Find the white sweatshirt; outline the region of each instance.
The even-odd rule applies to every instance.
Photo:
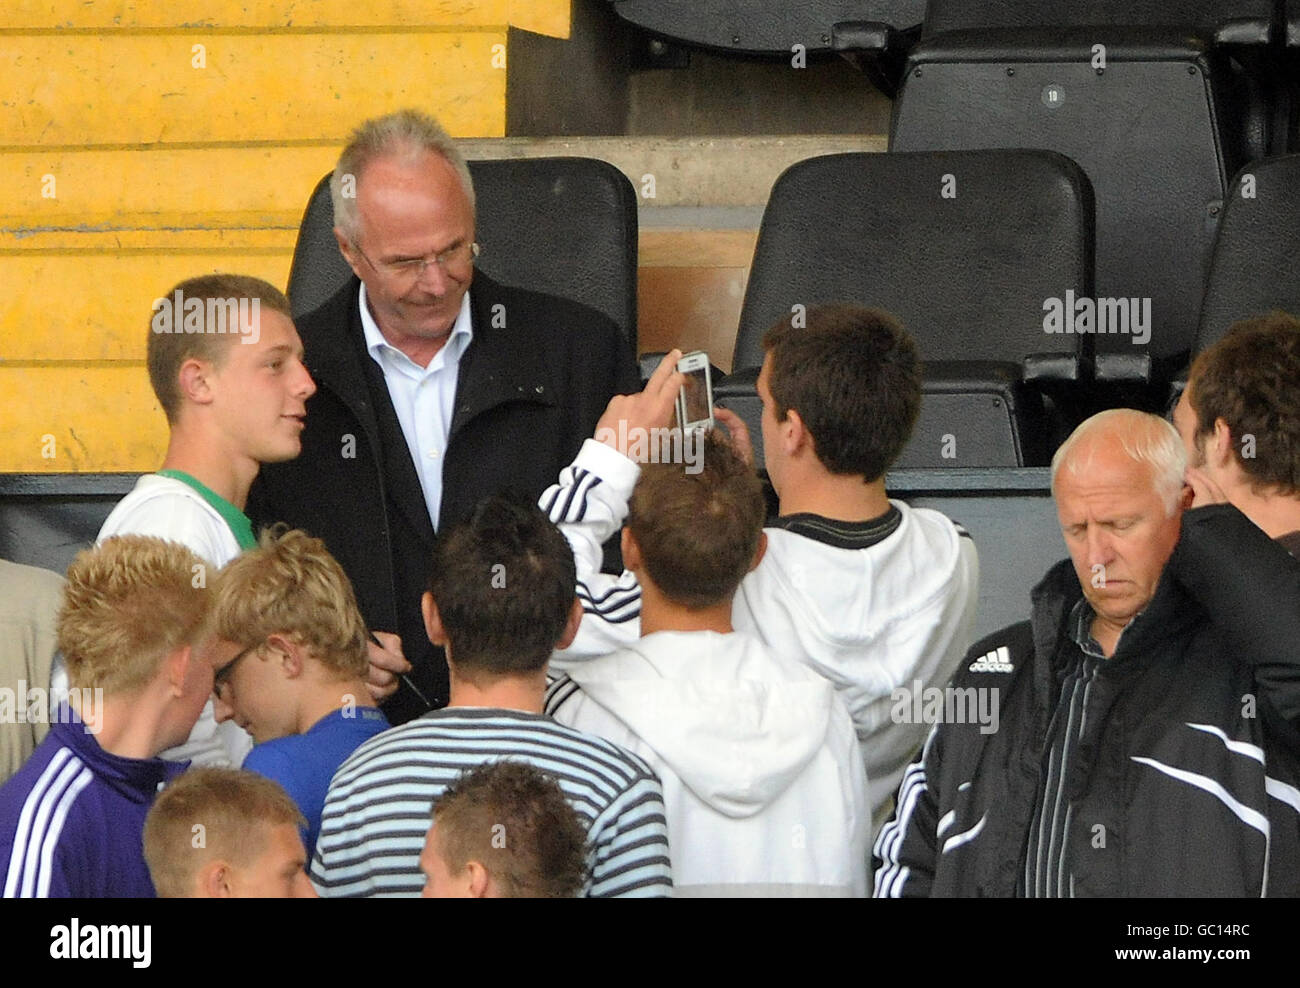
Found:
[[[868,886],[871,824],[865,773],[849,715],[830,684],[798,661],[777,656],[745,633],[663,631],[648,635],[627,648],[579,664],[549,687],[546,710],[558,721],[614,742],[647,760],[663,784],[675,896],[865,896]]]
[[[833,683],[853,720],[869,779],[872,813],[877,829],[887,816],[903,771],[922,744],[928,729],[925,723],[895,723],[891,716],[894,690],[945,685],[971,643],[978,592],[978,556],[973,542],[964,531],[941,513],[891,500],[897,512],[888,534],[864,548],[846,548],[778,527],[767,527],[768,549],[760,565],[743,579],[733,605],[733,626],[756,635],[777,654],[806,664]],[[588,439],[575,460],[538,502],[565,534],[575,553],[584,617],[573,645],[552,657],[552,669],[571,672],[583,661],[634,643],[640,635],[640,588],[630,571],[616,577],[600,573],[602,543],[621,528],[640,469],[636,463],[604,444]]]

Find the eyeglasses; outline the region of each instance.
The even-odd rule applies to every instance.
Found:
[[[225,691],[235,667],[244,656],[260,648],[259,644],[244,649],[214,673],[213,684],[213,693],[216,698],[226,702]]]
[[[444,274],[463,271],[467,264],[472,264],[478,257],[481,251],[478,242],[461,243],[436,254],[396,261],[376,262],[369,258],[354,240],[353,245],[370,266],[378,272],[398,281],[413,282],[423,275],[426,268],[435,263],[440,267]]]

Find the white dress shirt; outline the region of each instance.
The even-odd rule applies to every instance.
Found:
[[[463,296],[461,308],[446,343],[424,369],[386,341],[368,307],[366,289],[363,282],[359,296],[360,313],[368,352],[382,370],[393,406],[399,421],[419,479],[433,529],[438,529],[442,495],[442,471],[454,408],[459,362],[473,336],[469,292]]]

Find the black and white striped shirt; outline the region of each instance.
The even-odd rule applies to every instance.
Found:
[[[438,710],[379,735],[359,747],[335,773],[326,801],[310,877],[325,896],[418,896],[425,883],[418,861],[430,826],[432,802],[467,768],[503,758],[527,762],[552,775],[589,829],[591,881],[586,894],[593,897],[650,897],[671,895],[671,874],[662,790],[658,778],[643,760],[611,743],[560,724],[540,714],[493,708],[452,707]]]
[[[1069,867],[1073,806],[1068,794],[1069,767],[1078,744],[1083,737],[1088,718],[1091,687],[1106,656],[1090,632],[1095,612],[1086,599],[1081,597],[1070,617],[1071,638],[1078,647],[1078,654],[1063,678],[1059,702],[1049,727],[1050,745],[1048,749],[1041,797],[1029,833],[1022,893],[1027,897],[1074,897],[1074,879]]]

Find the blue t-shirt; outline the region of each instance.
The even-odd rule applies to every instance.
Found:
[[[314,850],[327,791],[334,774],[345,759],[365,741],[389,729],[390,725],[382,711],[373,707],[355,707],[333,711],[317,722],[304,734],[283,737],[254,746],[241,766],[278,782],[295,801],[308,822],[302,836],[309,859]]]

